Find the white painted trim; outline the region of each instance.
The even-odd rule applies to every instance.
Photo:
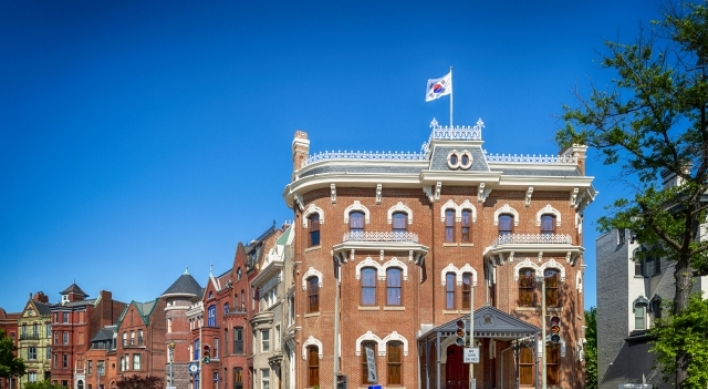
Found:
[[[367,332],[358,338],[357,337],[355,348],[356,356],[361,356],[362,343],[366,341],[373,341],[377,343],[378,351],[378,355],[385,355],[385,342],[369,330]]]
[[[385,279],[385,268],[372,259],[372,257],[366,257],[365,259],[357,264],[355,270],[355,276],[358,281],[361,277],[361,270],[365,267],[371,267],[377,269],[377,279]]]
[[[353,204],[347,207],[344,212],[344,223],[347,224],[349,223],[349,213],[356,211],[360,211],[364,213],[365,219],[365,224],[370,224],[370,212],[367,207],[360,204],[360,203],[357,199]]]
[[[318,347],[318,357],[321,361],[323,358],[323,343],[319,340],[313,337],[314,336],[309,336],[309,338],[303,343],[302,348],[302,356],[303,360],[307,360],[307,348],[312,345],[314,345]]]
[[[518,226],[519,222],[519,213],[513,208],[508,205],[510,204],[504,204],[503,206],[497,209],[494,213],[494,226],[498,226],[498,220],[500,215],[505,214],[510,214],[514,216],[514,226]]]
[[[392,224],[392,217],[393,213],[398,212],[402,212],[407,214],[408,224],[412,226],[413,220],[413,211],[401,202],[398,202],[397,204],[392,207],[388,209],[387,214],[388,220],[388,224]]]
[[[551,214],[555,216],[556,220],[556,226],[559,227],[561,226],[561,212],[558,210],[554,208],[549,204],[547,204],[547,205],[536,213],[536,226],[541,226],[541,217],[545,214]]]
[[[515,283],[516,282],[518,282],[519,278],[519,271],[523,268],[529,268],[533,269],[538,273],[534,275],[537,277],[539,272],[540,273],[541,273],[541,269],[528,258],[525,258],[525,259],[517,264],[514,268],[513,275]]]
[[[471,211],[472,223],[476,223],[477,215],[476,208],[469,200],[465,200],[458,208],[459,215],[458,216],[458,221],[461,221],[462,211],[465,210],[469,210]]]
[[[559,263],[557,262],[552,258],[546,262],[542,265],[540,266],[541,274],[547,269],[552,268],[552,269],[556,269],[560,271],[560,280],[561,282],[565,282],[566,274],[565,268]]]
[[[405,263],[399,260],[395,257],[393,257],[382,265],[382,266],[384,273],[384,278],[382,279],[385,279],[385,274],[389,267],[390,268],[399,268],[402,270],[403,274],[403,281],[407,281],[408,277],[408,268]]]
[[[458,269],[457,267],[450,263],[446,267],[442,269],[440,276],[441,276],[441,285],[446,287],[446,273],[455,273],[456,286],[461,286],[463,281],[463,275],[466,273],[472,273],[472,283],[471,287],[477,287],[477,273],[475,269],[469,264],[465,264],[462,268]]]
[[[454,212],[455,216],[458,222],[459,220],[460,210],[456,203],[450,199],[446,203],[441,206],[441,222],[445,223],[446,215],[446,211],[450,209],[455,211]]]
[[[403,343],[404,351],[404,356],[408,356],[408,342],[406,338],[399,334],[398,333],[397,331],[394,331],[384,338],[383,337],[383,341],[384,345],[391,341],[399,341]],[[385,347],[383,355],[385,356]]]
[[[319,281],[318,284],[321,289],[323,286],[323,273],[317,270],[312,267],[310,267],[305,273],[302,278],[302,290],[307,290],[307,280],[313,276],[317,276]]]
[[[322,209],[318,207],[317,208],[314,204],[310,204],[305,211],[304,211],[302,216],[303,220],[303,228],[307,228],[308,226],[308,218],[314,213],[320,214],[319,215],[320,221],[320,225],[324,224],[324,213]]]

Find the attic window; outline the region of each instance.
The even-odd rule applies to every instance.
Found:
[[[213,291],[210,291],[208,295],[208,298],[211,299],[213,298]]]

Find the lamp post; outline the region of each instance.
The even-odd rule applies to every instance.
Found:
[[[542,353],[542,389],[547,389],[547,368],[546,361],[547,363],[546,332],[546,289],[545,276],[541,276],[536,279],[541,282],[542,290],[541,322],[542,337],[541,341]]]
[[[170,341],[167,345],[168,349],[169,371],[169,387],[172,388],[174,387],[173,370],[174,351],[175,347],[175,343],[174,341]]]

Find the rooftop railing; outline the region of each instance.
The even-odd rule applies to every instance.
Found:
[[[508,234],[504,235],[500,235],[491,246],[496,246],[510,244],[572,244],[572,238],[570,235],[558,234]]]

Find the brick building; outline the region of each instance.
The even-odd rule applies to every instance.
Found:
[[[86,359],[85,355],[91,346],[90,340],[104,327],[115,323],[125,307],[125,303],[113,300],[111,291],[100,291],[99,296],[93,299],[87,299],[88,295],[75,282],[61,292],[61,302],[50,306],[52,317],[52,357],[51,378],[52,382],[70,388],[85,389],[86,377]]]
[[[167,386],[171,385],[179,389],[185,389],[189,388],[190,377],[187,367],[191,358],[189,349],[190,325],[186,313],[190,306],[190,301],[202,296],[202,288],[186,268],[184,273],[167,288],[160,298],[165,300],[165,315],[166,325],[165,344],[164,348],[167,353],[167,363],[165,367],[167,382]],[[170,352],[173,356],[170,364]]]
[[[118,337],[116,352],[119,369],[117,375],[119,380],[136,375],[140,377],[153,376],[163,378],[166,372],[165,367],[168,361],[168,355],[165,340],[167,329],[166,310],[166,300],[159,298],[143,303],[133,301],[127,306],[118,319],[116,332]]]
[[[482,149],[482,121],[472,127],[441,127],[434,120],[431,134],[421,153],[309,153],[310,142],[305,132],[297,131],[292,145],[293,177],[283,192],[286,202],[294,211],[295,307],[294,344],[301,359],[295,368],[296,388],[333,388],[338,373],[347,377],[349,387],[367,387],[375,366],[375,382],[388,387],[427,388],[468,388],[468,365],[462,364],[462,348],[457,346],[456,325],[459,320],[468,332],[460,341],[469,342],[470,311],[474,311],[474,344],[480,351],[473,373],[479,388],[507,388],[539,386],[544,377],[550,388],[583,388],[582,341],[584,337],[582,211],[596,196],[591,177],[585,175],[585,146],[575,146],[556,156],[509,156],[489,154]],[[541,342],[543,330],[547,323],[541,308],[545,300],[546,317],[558,317],[559,331],[551,341]],[[372,350],[372,363],[367,362],[367,350]]]
[[[116,351],[117,345],[117,338],[116,325],[112,325],[102,328],[91,340],[91,348],[85,352],[85,364],[86,368],[85,375],[86,379],[85,384],[87,389],[103,389],[108,388],[113,389],[117,389],[118,372],[117,355]]]
[[[22,312],[8,313],[2,308],[0,308],[0,331],[4,331],[5,335],[11,339],[16,348],[18,344],[18,320]],[[0,378],[0,389],[17,389],[19,386],[17,378],[10,379],[4,378]],[[14,355],[18,355],[16,351]]]

